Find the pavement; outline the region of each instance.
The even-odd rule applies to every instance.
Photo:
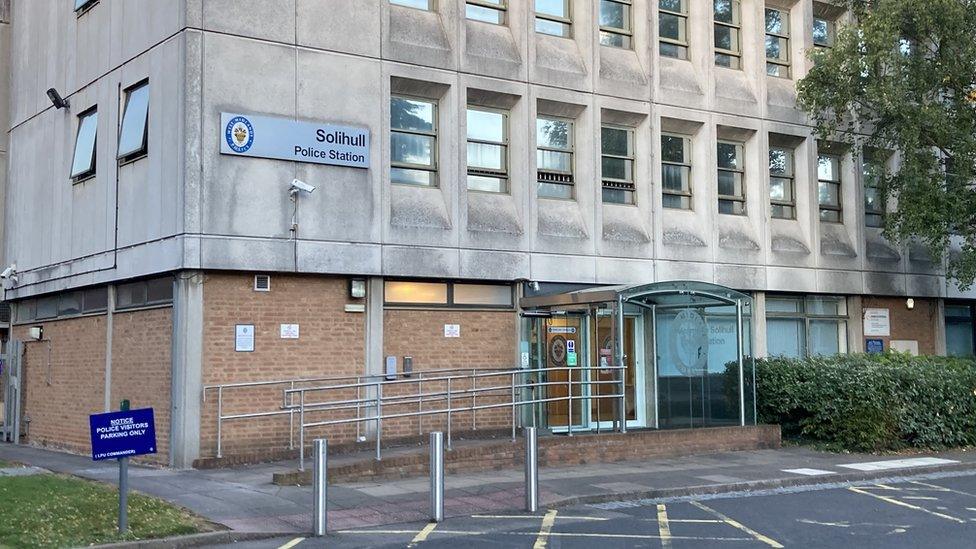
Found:
[[[586,503],[693,496],[843,482],[854,482],[893,476],[966,471],[976,471],[976,451],[960,451],[907,456],[882,457],[869,455],[823,453],[800,446],[780,449],[733,452],[655,459],[644,462],[626,462],[540,469],[540,508],[557,508]],[[235,531],[253,533],[303,533],[311,530],[311,488],[296,486],[278,486],[271,483],[272,473],[294,469],[292,461],[243,467],[211,470],[176,470],[130,466],[130,486],[137,491],[163,498]],[[328,525],[335,531],[428,520],[429,479],[423,477],[398,480],[380,480],[328,486]],[[511,514],[524,506],[523,472],[519,469],[486,472],[447,474],[445,484],[445,517],[463,517],[478,514]],[[112,461],[92,462],[89,457],[0,443],[0,460],[13,461],[52,471],[112,483],[117,481],[117,465]]]

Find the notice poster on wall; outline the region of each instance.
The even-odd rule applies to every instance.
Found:
[[[254,352],[254,326],[249,324],[237,324],[235,332],[235,352]]]
[[[460,338],[460,324],[444,324],[444,338]]]
[[[865,308],[863,312],[864,336],[869,337],[890,337],[890,316],[889,309],[885,308]]]
[[[280,324],[280,339],[299,339],[299,324]]]

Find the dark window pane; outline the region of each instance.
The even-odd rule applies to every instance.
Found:
[[[149,280],[147,283],[147,301],[150,303],[159,303],[172,301],[173,295],[173,279],[168,277]]]
[[[99,287],[86,290],[84,293],[83,304],[83,312],[93,312],[107,310],[107,287]]]
[[[136,307],[145,305],[147,298],[147,284],[143,281],[119,285],[116,290],[117,296],[117,307],[122,308]]]
[[[630,143],[628,130],[616,128],[603,127],[601,130],[601,142],[603,154],[622,156],[626,156],[630,155],[629,147]]]
[[[718,143],[717,147],[718,165],[721,168],[736,169],[738,165],[738,151],[739,147],[737,145],[728,143]]]
[[[735,3],[733,0],[713,0],[714,12],[714,20],[726,23],[737,23],[737,14],[734,13]]]
[[[63,293],[59,296],[58,315],[73,315],[80,314],[82,310],[82,293],[77,291]]]

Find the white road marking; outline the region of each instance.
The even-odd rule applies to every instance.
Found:
[[[848,490],[860,494],[869,496],[896,505],[919,511],[959,523],[965,523],[964,520],[948,515],[929,510],[919,506],[914,505],[889,497],[876,494],[854,487],[849,487]]]
[[[549,532],[546,537],[568,537],[622,539],[661,539],[656,535],[583,533],[565,532]],[[497,535],[520,536],[537,536],[536,532],[512,531],[503,531],[499,532],[448,530],[440,529],[436,532],[445,535],[465,535],[476,536]],[[387,535],[414,534],[415,530],[343,530],[335,533],[345,535]],[[718,541],[755,541],[750,537],[709,537],[687,536],[672,536],[671,540]]]
[[[431,522],[418,532],[416,535],[407,546],[409,548],[415,547],[418,544],[426,541],[428,537],[433,531],[437,527],[438,523],[435,522]]]
[[[955,463],[959,461],[939,458],[925,457],[923,458],[912,458],[869,462],[842,464],[836,465],[840,467],[862,471],[878,471],[914,467],[941,465]]]
[[[944,491],[976,498],[976,494],[964,491],[954,489],[932,484],[930,484],[918,481],[912,481],[912,483],[922,486],[927,487],[933,490],[940,491]]]
[[[306,539],[302,537],[298,537],[293,539],[286,543],[280,546],[278,549],[290,549],[296,546]]]
[[[803,475],[808,476],[814,476],[834,474],[834,471],[830,471],[826,470],[810,468],[800,468],[796,469],[783,469],[782,471],[787,473]]]
[[[471,518],[488,519],[538,519],[538,515],[472,515]],[[577,520],[604,521],[611,520],[610,518],[600,517],[582,516],[558,515],[557,518],[561,520],[565,519],[568,520]]]
[[[849,523],[843,522],[836,523],[832,522],[822,522],[809,519],[797,519],[797,521],[802,523],[814,525],[828,526],[842,528],[850,528],[851,526]]]
[[[902,499],[909,500],[915,500],[934,501],[938,501],[938,498],[934,497],[926,496],[903,496]]]
[[[752,536],[757,540],[777,549],[782,549],[784,546],[772,539],[751,529],[729,517],[711,508],[704,505],[697,501],[690,501],[691,504],[721,519],[726,523]]]

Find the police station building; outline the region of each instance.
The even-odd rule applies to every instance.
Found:
[[[898,157],[817,140],[796,101],[795,83],[811,68],[806,51],[828,47],[849,15],[829,2],[803,0],[197,0],[13,0],[0,29],[0,47],[9,69],[5,111],[3,256],[5,299],[12,307],[8,363],[5,385],[7,439],[15,416],[21,443],[88,452],[88,414],[116,408],[122,398],[156,410],[159,463],[186,468],[220,456],[270,455],[293,446],[292,414],[218,423],[217,416],[281,411],[282,387],[235,392],[226,385],[271,381],[392,379],[432,371],[520,368],[574,396],[520,412],[556,432],[601,430],[618,413],[590,381],[606,376],[623,384],[628,430],[753,424],[750,356],[804,356],[894,349],[916,353],[973,355],[973,304],[952,285],[921,248],[893,246],[880,236],[886,207],[878,198],[877,175],[897,168]],[[369,440],[372,427],[347,424],[329,435],[340,440]],[[507,414],[486,414],[477,428],[509,426]],[[419,434],[415,424],[382,436]]]

